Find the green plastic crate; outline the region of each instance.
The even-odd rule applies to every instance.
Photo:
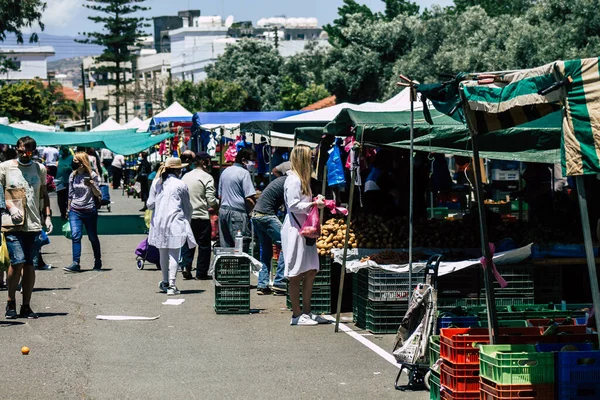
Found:
[[[522,385],[554,383],[554,353],[538,353],[534,345],[485,345],[480,347],[479,360],[480,358],[480,376],[500,385]]]
[[[313,313],[320,314],[328,314],[332,313],[331,286],[320,286],[314,285],[311,300],[311,309]],[[290,311],[292,307],[289,295],[289,282],[288,287],[286,298],[286,306]],[[302,306],[302,288],[302,286],[300,292],[300,302]]]
[[[430,394],[429,399],[432,400],[439,400],[440,398],[440,390],[441,386],[440,381],[440,376],[434,372],[432,371],[429,377]]]
[[[440,339],[439,335],[431,335],[429,341],[429,364],[431,368],[440,357]]]
[[[320,256],[319,259],[320,262],[319,271],[315,276],[314,285],[319,286],[331,285],[332,279],[332,261],[330,256]]]
[[[362,296],[354,295],[353,300],[353,321],[358,328],[365,329],[375,334],[396,333],[398,328],[408,309],[408,302],[379,302],[369,300]]]
[[[243,285],[250,285],[250,261],[247,257],[225,256],[221,256],[215,265],[214,280],[222,285],[234,285],[238,286]]]
[[[527,321],[525,320],[499,320],[498,322],[498,326],[500,327],[513,328],[523,327],[527,327],[529,326]],[[488,324],[487,320],[480,320],[479,323],[479,327],[486,328],[488,327]]]
[[[250,314],[250,286],[223,286],[217,283],[215,286],[215,300],[214,309],[217,314]]]

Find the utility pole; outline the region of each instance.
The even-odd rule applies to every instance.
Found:
[[[83,99],[84,105],[83,104],[84,125],[84,131],[88,131],[87,107],[86,94],[86,88],[85,77],[84,64],[82,61],[81,68],[82,85],[83,95]]]
[[[279,42],[278,33],[278,26],[274,26],[274,45],[275,49],[278,49]]]

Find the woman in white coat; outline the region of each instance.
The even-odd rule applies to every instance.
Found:
[[[150,227],[148,243],[158,248],[160,256],[160,264],[162,268],[163,279],[159,284],[159,290],[170,295],[179,294],[176,284],[176,275],[178,266],[179,254],[183,244],[187,242],[189,248],[194,248],[196,244],[190,223],[192,215],[192,209],[188,187],[179,178],[182,170],[188,164],[183,164],[179,158],[168,158],[157,173],[157,177],[153,182],[147,203],[147,208],[153,211]]]
[[[324,202],[320,195],[315,202],[313,201],[310,183],[312,172],[312,158],[311,149],[304,145],[296,145],[290,154],[291,170],[288,174],[284,187],[284,195],[287,212],[281,233],[282,251],[285,256],[285,275],[289,282],[289,292],[292,309],[291,325],[309,326],[330,322],[322,317],[311,312],[311,300],[313,284],[315,276],[319,269],[319,260],[316,245],[316,240],[304,238],[301,234],[301,228],[313,207],[324,208]],[[300,304],[300,287],[302,283],[302,308]]]

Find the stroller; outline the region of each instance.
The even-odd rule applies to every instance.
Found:
[[[414,290],[411,299],[408,310],[400,325],[396,337],[393,354],[401,367],[395,382],[395,389],[400,390],[418,390],[429,389],[428,381],[430,373],[428,348],[430,335],[435,331],[437,321],[437,280],[438,270],[442,255],[437,254],[430,257],[425,268],[425,283],[419,283]],[[408,376],[408,386],[399,386],[399,380],[404,370]]]
[[[107,206],[108,211],[111,212],[111,207],[110,192],[108,184],[100,184],[101,198],[100,203],[100,207],[105,206]]]
[[[155,264],[157,269],[159,270],[161,269],[159,252],[157,248],[153,246],[148,244],[148,239],[146,238],[139,244],[135,251],[138,271],[144,268],[146,262],[153,264]]]

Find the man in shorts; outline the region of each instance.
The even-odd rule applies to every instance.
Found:
[[[18,317],[33,319],[39,317],[31,309],[30,302],[35,280],[35,272],[33,261],[40,247],[40,235],[43,224],[46,228],[49,235],[52,230],[51,215],[49,199],[46,187],[46,170],[44,166],[32,161],[36,150],[36,143],[33,138],[26,136],[17,140],[17,159],[4,162],[0,164],[0,183],[3,195],[5,190],[15,190],[22,189],[25,195],[25,204],[19,207],[8,199],[6,207],[10,215],[11,224],[5,227],[7,231],[5,236],[11,263],[8,272],[7,280],[8,288],[8,298],[5,317],[10,320]],[[16,292],[22,274],[22,301],[20,313],[16,313]],[[41,202],[46,215],[41,215]]]

